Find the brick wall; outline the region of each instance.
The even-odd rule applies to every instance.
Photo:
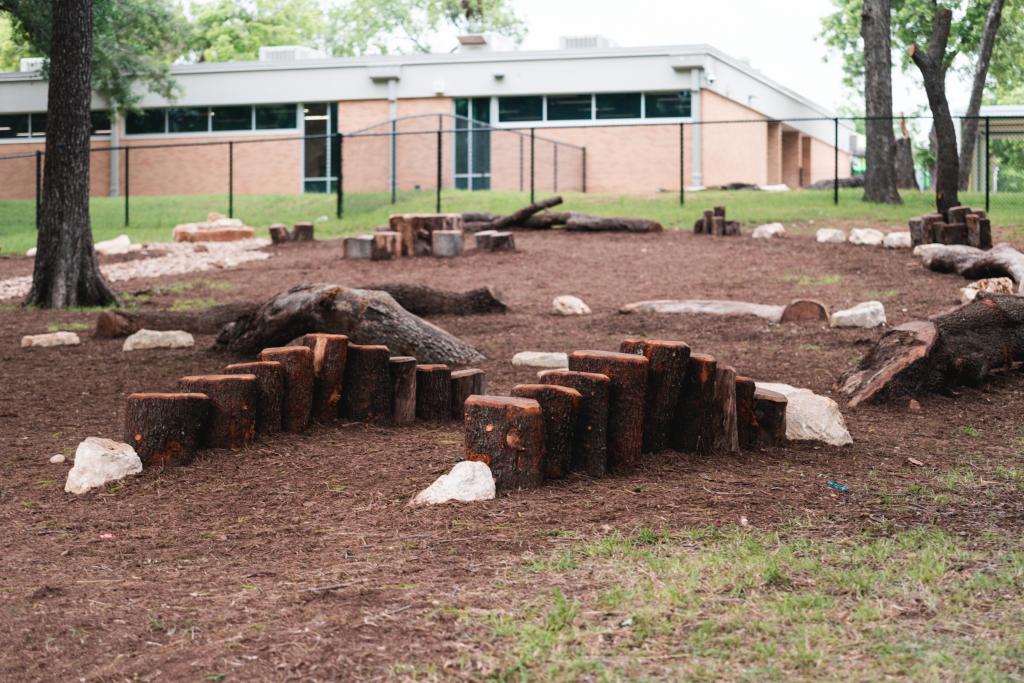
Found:
[[[35,156],[17,159],[0,160],[0,199],[31,199],[35,197]],[[110,152],[93,152],[91,157],[90,180],[90,189],[92,196],[104,196],[109,194],[109,164]],[[3,156],[44,151],[44,143],[11,144],[0,145],[0,156]],[[106,140],[93,143],[93,149],[110,146]]]
[[[758,184],[767,184],[767,163],[768,129],[766,122],[712,124],[700,126],[702,149],[702,184],[707,188],[735,182]],[[764,120],[764,116],[747,107],[737,103],[709,90],[701,90],[701,116],[706,121],[720,121],[757,119]]]

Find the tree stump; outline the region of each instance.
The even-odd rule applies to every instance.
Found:
[[[570,469],[574,471],[583,471],[593,477],[604,477],[607,471],[608,425],[611,381],[603,374],[562,370],[551,370],[542,375],[541,381],[548,384],[574,389],[582,396],[578,412],[576,435],[573,440],[573,450]]]
[[[300,222],[294,224],[291,233],[291,237],[292,241],[300,242],[307,241],[314,241],[314,224],[310,222]]]
[[[737,453],[739,449],[736,396],[736,373],[733,367],[725,365],[719,365],[716,369],[714,388],[714,399],[712,417],[712,450],[716,453]]]
[[[569,357],[569,370],[598,373],[608,376],[610,380],[610,391],[608,429],[608,465],[611,470],[625,470],[638,462],[642,449],[645,398],[649,362],[645,357],[622,353],[588,350],[572,352]]]
[[[390,351],[387,346],[349,344],[344,379],[344,391],[341,404],[341,414],[348,419],[359,421],[376,420],[389,417],[391,410],[391,388]]]
[[[986,250],[992,248],[991,224],[989,219],[978,213],[972,213],[967,216],[967,242],[968,246]]]
[[[628,339],[621,343],[619,352],[645,356],[649,361],[644,415],[643,448],[644,452],[657,452],[669,447],[669,433],[676,414],[680,394],[682,390],[690,355],[690,347],[683,342],[671,341]]]
[[[464,402],[470,395],[486,395],[486,375],[482,369],[465,369],[451,372],[451,420],[462,420],[464,416]]]
[[[447,421],[451,419],[452,413],[451,402],[452,404],[451,392],[452,388],[451,373],[449,366],[441,364],[425,364],[416,366],[416,415],[418,419],[426,421]]]
[[[798,322],[796,323],[808,322],[829,321],[829,314],[828,307],[820,301],[808,299],[797,299],[788,304],[783,311],[780,322]]]
[[[256,433],[276,433],[283,429],[284,407],[286,388],[286,374],[283,365],[276,361],[258,361],[228,365],[224,369],[224,374],[252,374],[257,378],[258,398],[256,405]]]
[[[470,397],[465,404],[464,428],[465,432],[465,456],[467,460],[484,462],[490,467],[497,489],[508,490],[539,486],[542,481],[542,462],[544,450],[544,431],[543,414],[539,403],[531,399],[480,395]]]
[[[328,422],[338,418],[346,369],[348,342],[348,336],[324,333],[312,333],[304,335],[299,342],[313,352],[314,384],[314,391],[311,417],[321,422]]]
[[[170,466],[187,465],[193,460],[202,438],[206,431],[210,408],[210,399],[203,393],[136,393],[128,396],[126,405],[123,441],[132,445],[144,466]]]
[[[343,243],[343,247],[344,257],[348,259],[372,259],[374,244],[374,237],[370,235],[360,235],[344,238]]]
[[[399,257],[400,253],[400,233],[388,230],[386,231],[377,231],[373,236],[373,245],[371,251],[371,260],[390,260]]]
[[[436,230],[431,233],[431,251],[434,256],[441,257],[452,257],[461,256],[463,249],[463,234],[462,230]]]
[[[754,395],[756,388],[755,381],[751,378],[737,375],[735,384],[736,406],[737,435],[740,448],[749,448],[752,444],[752,432],[754,424]]]
[[[286,226],[279,223],[270,225],[268,229],[272,244],[279,245],[291,241],[291,235]]]
[[[477,250],[482,251],[494,252],[505,251],[514,251],[516,250],[513,232],[505,231],[487,230],[476,233],[475,238]]]
[[[784,395],[766,389],[756,389],[753,396],[753,421],[750,438],[750,445],[754,447],[769,447],[786,443],[786,411],[788,400]]]
[[[391,230],[400,233],[400,251],[402,256],[431,255],[432,240],[431,235],[435,230],[463,230],[463,222],[461,214],[400,214],[390,216],[389,223]]]
[[[391,386],[390,392],[391,404],[391,413],[394,424],[401,425],[413,423],[416,418],[416,358],[409,356],[397,356],[389,358],[389,366]]]
[[[259,400],[256,375],[246,374],[185,376],[179,379],[178,386],[182,392],[204,394],[209,397],[210,411],[206,429],[199,442],[202,447],[238,449],[247,446],[254,438],[256,427],[256,407]]]
[[[707,354],[691,353],[684,384],[681,394],[671,439],[674,449],[686,452],[694,452],[704,455],[711,454],[714,442],[714,432],[711,418],[714,407],[714,389],[716,376],[717,362],[713,356]]]
[[[510,396],[537,400],[543,413],[544,451],[542,462],[542,471],[545,478],[557,479],[568,475],[572,465],[573,449],[580,406],[582,402],[582,395],[574,389],[553,384],[524,384],[513,387]]]
[[[259,359],[263,361],[277,361],[283,366],[285,374],[285,390],[283,427],[286,432],[301,432],[308,426],[311,416],[315,381],[314,377],[313,352],[305,346],[268,348],[260,352]]]

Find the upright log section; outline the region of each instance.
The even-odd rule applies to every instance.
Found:
[[[543,374],[541,379],[543,383],[570,388],[581,394],[581,400],[576,422],[576,435],[573,441],[573,451],[570,467],[571,471],[582,471],[593,477],[603,477],[607,472],[608,466],[607,445],[607,437],[611,381],[603,374],[562,370],[552,370]]]
[[[394,424],[401,425],[413,423],[416,418],[416,358],[409,356],[396,356],[389,359],[391,413]]]
[[[421,420],[439,422],[451,420],[451,370],[447,365],[439,364],[426,364],[416,366],[416,417]]]
[[[123,441],[132,445],[144,466],[169,466],[188,465],[193,459],[199,446],[199,442],[206,429],[210,408],[210,399],[203,393],[136,393],[128,396],[125,414]]]
[[[389,221],[391,231],[400,233],[400,256],[432,255],[432,232],[443,230],[463,230],[463,222],[461,214],[410,214],[391,215]]]
[[[755,382],[752,378],[737,375],[735,384],[737,431],[738,441],[740,448],[750,448],[752,444],[752,435],[755,423],[754,418],[754,396],[756,388]]]
[[[649,362],[644,413],[643,448],[644,452],[656,452],[668,448],[670,444],[669,435],[672,423],[675,418],[680,394],[682,390],[690,355],[690,348],[684,342],[634,339],[627,339],[621,343],[619,352],[645,356]]]
[[[283,427],[284,410],[286,391],[286,374],[283,365],[276,361],[257,361],[227,365],[224,369],[224,374],[252,374],[257,378],[258,396],[256,407],[256,433],[275,433],[281,431]]]
[[[544,427],[544,450],[542,469],[545,478],[556,479],[568,475],[571,469],[573,445],[576,434],[577,419],[582,399],[581,393],[571,388],[550,384],[525,384],[512,387],[511,396],[536,400],[541,407]]]
[[[735,369],[727,365],[717,365],[714,384],[714,407],[712,415],[712,450],[716,453],[725,453],[731,454],[739,452],[736,397],[736,374]]]
[[[689,360],[686,377],[680,399],[671,437],[672,446],[677,450],[702,454],[710,454],[713,449],[713,438],[714,432],[712,418],[717,362],[712,355],[697,353],[692,353]]]
[[[766,389],[756,389],[753,398],[753,406],[754,418],[750,438],[750,446],[755,447],[769,447],[786,443],[786,412],[788,400],[784,395]]]
[[[345,387],[341,404],[341,413],[345,418],[358,421],[377,420],[389,417],[391,410],[391,395],[390,352],[387,346],[349,344],[344,383]]]
[[[285,373],[285,394],[283,428],[289,432],[300,432],[306,429],[310,421],[313,401],[314,381],[313,352],[305,346],[268,348],[260,352],[259,357],[261,361],[277,361],[283,366]]]
[[[313,352],[314,384],[313,406],[311,415],[313,419],[325,423],[337,419],[342,397],[348,350],[348,336],[325,333],[312,333],[304,335],[299,342]]]
[[[483,370],[477,369],[465,369],[451,372],[451,420],[463,420],[464,401],[471,395],[486,395],[486,376]]]
[[[240,449],[248,445],[254,437],[256,429],[255,409],[259,399],[256,376],[249,374],[238,375],[227,374],[223,375],[202,375],[182,377],[177,384],[182,392],[204,394],[209,397],[210,412],[207,426],[199,445],[214,448]]]
[[[645,400],[649,362],[645,357],[613,352],[586,350],[572,352],[569,357],[569,370],[605,374],[610,380],[609,420],[608,425],[608,465],[611,470],[623,470],[634,466],[639,460],[642,449]]]
[[[542,481],[542,461],[544,449],[544,433],[543,414],[538,401],[523,398],[492,396],[472,396],[465,402],[465,456],[467,460],[484,462],[491,468],[497,490],[509,490],[539,486]]]

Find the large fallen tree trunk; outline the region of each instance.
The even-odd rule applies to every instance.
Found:
[[[323,332],[347,335],[353,343],[386,345],[394,355],[409,355],[424,363],[466,364],[484,359],[482,354],[469,344],[404,309],[386,292],[351,288],[330,284],[299,285],[270,299],[253,312],[225,325],[217,338],[216,347],[237,352],[251,353],[267,347],[282,346],[307,333]]]
[[[1018,286],[1018,293],[1024,293],[1024,254],[1007,243],[1000,243],[988,250],[962,245],[923,244],[915,248],[914,254],[919,257],[926,268],[938,272],[955,272],[966,278],[973,280],[984,278],[1006,276],[1011,278]]]
[[[97,318],[94,336],[98,338],[115,338],[128,336],[141,329],[160,330],[182,330],[195,334],[217,334],[225,324],[254,311],[259,305],[254,303],[216,305],[199,311],[184,312],[161,310],[152,311],[112,309],[101,312]]]
[[[505,312],[508,308],[500,292],[491,287],[482,287],[462,292],[447,291],[421,285],[394,283],[386,283],[362,288],[387,292],[404,308],[411,313],[420,316],[441,315],[445,314],[462,315],[497,313]]]
[[[470,220],[484,218],[489,214],[471,213],[463,214],[464,224],[464,229],[471,232],[486,230],[503,230],[509,227],[521,225],[532,215],[560,204],[564,201],[561,196],[554,196],[529,205],[510,214],[494,217],[488,220]]]
[[[837,384],[839,391],[848,398],[851,407],[867,401],[880,401],[896,396],[932,391],[946,393],[961,385],[979,386],[991,373],[1009,368],[1024,360],[1024,297],[982,293],[973,301],[949,312],[924,321],[915,321],[898,326],[884,335],[855,368],[845,374]]]
[[[566,230],[573,231],[595,231],[640,232],[661,232],[663,229],[660,223],[646,219],[626,217],[602,217],[583,214],[573,214],[566,224]]]

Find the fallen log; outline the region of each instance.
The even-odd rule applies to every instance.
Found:
[[[254,311],[223,327],[216,341],[216,348],[243,353],[251,353],[266,347],[282,346],[307,333],[322,332],[347,335],[352,343],[386,345],[394,354],[412,356],[425,363],[469,364],[483,359],[483,355],[469,344],[404,309],[387,292],[350,288],[330,284],[299,285],[270,299]]]
[[[561,196],[554,196],[529,205],[510,214],[498,217],[487,223],[487,229],[502,230],[508,227],[517,226],[521,224],[529,217],[539,212],[554,206],[561,204],[563,200]]]
[[[660,223],[646,219],[627,217],[607,217],[591,216],[584,214],[575,214],[567,221],[565,229],[569,231],[614,232],[632,232],[636,233],[651,232],[661,232],[663,228]]]
[[[252,312],[257,308],[258,304],[249,303],[217,305],[197,312],[181,312],[165,310],[140,311],[131,311],[120,309],[105,310],[98,314],[94,333],[94,337],[103,339],[126,337],[141,329],[160,330],[182,330],[195,334],[217,334],[224,325]]]
[[[837,383],[840,393],[848,398],[850,407],[869,401],[880,401],[902,395],[912,395],[928,391],[947,393],[961,385],[978,386],[992,374],[1024,360],[1024,298],[1013,295],[981,293],[973,301],[926,321],[914,321],[901,325],[886,333],[853,369],[844,374]]]
[[[528,229],[550,229],[556,226],[565,225],[573,216],[580,215],[573,212],[555,212],[545,211],[529,217],[520,224],[512,227]]]
[[[1018,286],[1018,293],[1024,294],[1024,254],[1009,244],[1000,243],[988,250],[962,245],[923,244],[914,249],[914,254],[921,259],[924,267],[937,272],[952,272],[972,280],[992,277],[1009,276]]]
[[[363,288],[363,289],[387,292],[401,306],[409,312],[419,316],[444,315],[467,315],[506,312],[507,306],[502,295],[497,289],[490,287],[482,287],[462,292],[447,291],[423,285],[395,283],[384,283]]]

